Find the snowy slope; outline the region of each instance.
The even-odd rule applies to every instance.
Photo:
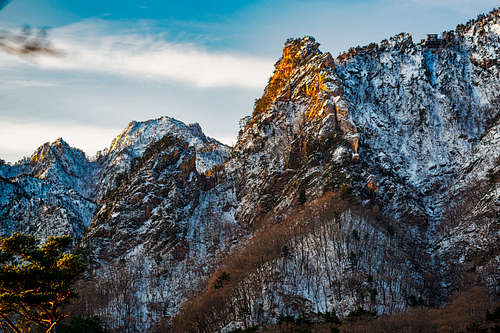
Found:
[[[30,233],[42,238],[54,235],[69,234],[75,239],[79,239],[88,228],[97,204],[94,199],[97,173],[97,168],[95,163],[88,160],[82,151],[72,148],[61,138],[52,143],[46,143],[36,150],[30,158],[21,161],[14,165],[3,164],[0,168],[0,180],[1,192],[0,209],[1,231],[2,235],[9,235],[13,231]]]
[[[169,117],[132,123],[92,160],[60,139],[43,145],[28,159],[11,166],[0,162],[0,228],[4,235],[16,230],[43,236],[70,233],[87,253],[91,267],[80,293],[93,301],[79,304],[81,313],[100,315],[110,326],[120,331],[168,330],[179,313],[209,332],[232,329],[245,324],[263,325],[275,321],[280,314],[311,315],[335,309],[343,316],[359,306],[381,313],[400,311],[417,304],[441,304],[454,291],[474,283],[484,283],[497,294],[500,268],[499,192],[500,30],[500,10],[444,34],[439,49],[414,43],[410,34],[400,34],[378,44],[353,49],[336,59],[321,50],[313,37],[288,40],[272,76],[252,115],[243,119],[237,143],[233,149],[205,136],[198,124],[187,125]],[[282,248],[235,283],[224,302],[216,302],[198,310],[204,296],[213,292],[216,275],[240,253],[251,253],[253,244],[266,240],[266,230],[280,227],[297,232],[280,240]],[[299,219],[308,209],[313,209],[314,215]],[[338,207],[328,212],[326,205]]]

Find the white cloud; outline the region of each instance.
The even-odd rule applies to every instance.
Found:
[[[2,85],[0,86],[0,90],[9,90],[23,88],[39,88],[54,87],[58,85],[58,83],[54,82],[38,80],[24,80],[12,79],[8,79],[6,80],[2,80]]]
[[[241,54],[226,52],[213,52],[192,44],[184,43],[170,43],[163,40],[161,34],[140,35],[127,32],[123,34],[110,34],[102,22],[95,22],[91,21],[78,23],[51,31],[50,40],[55,48],[65,53],[65,57],[56,57],[42,54],[26,59],[28,64],[48,69],[104,73],[136,77],[146,79],[176,81],[201,87],[229,87],[260,88],[264,86],[272,71],[272,65],[274,61]],[[3,55],[0,64],[7,65],[19,65],[19,60],[10,55]]]
[[[34,151],[37,148],[45,142],[52,142],[61,137],[72,146],[84,150],[88,156],[93,156],[98,151],[107,147],[115,136],[120,133],[120,129],[59,123],[22,123],[0,120],[0,158],[10,162],[14,162],[25,156],[30,156]]]

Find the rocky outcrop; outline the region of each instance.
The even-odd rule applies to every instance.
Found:
[[[31,233],[43,238],[53,235],[69,234],[76,240],[80,239],[89,226],[94,212],[97,206],[94,196],[96,186],[97,168],[95,162],[89,161],[81,150],[72,148],[61,138],[52,143],[45,143],[28,159],[24,159],[14,165],[3,164],[0,170],[0,232],[4,235],[8,235],[13,231]]]
[[[170,330],[176,322],[178,331],[223,331],[251,324],[264,325],[276,320],[280,314],[313,318],[333,309],[343,316],[360,306],[379,313],[402,311],[410,306],[443,303],[453,291],[476,283],[486,284],[492,293],[499,293],[499,144],[500,76],[497,62],[500,44],[500,14],[498,10],[444,34],[440,42],[415,44],[409,34],[401,34],[380,43],[353,49],[336,59],[321,51],[314,38],[289,39],[261,98],[256,101],[253,114],[241,120],[238,141],[232,149],[205,136],[197,124],[187,125],[168,117],[142,122],[132,122],[108,147],[91,160],[61,140],[41,146],[31,157],[14,165],[0,164],[0,219],[3,235],[15,230],[41,235],[68,233],[80,240],[77,249],[87,257],[91,268],[80,289],[83,297],[92,298],[74,311],[99,315],[113,328],[131,331]]]

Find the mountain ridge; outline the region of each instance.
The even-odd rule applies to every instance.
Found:
[[[168,117],[129,124],[104,151],[89,159],[60,140],[37,149],[32,159],[10,166],[0,163],[0,224],[4,235],[13,230],[33,232],[41,238],[53,233],[70,233],[91,264],[87,277],[80,285],[82,297],[91,297],[95,303],[76,304],[75,313],[100,315],[113,329],[135,331],[227,331],[249,325],[263,326],[275,322],[280,315],[309,316],[335,309],[342,316],[359,307],[382,314],[402,311],[417,304],[440,305],[455,291],[481,282],[494,294],[499,295],[499,173],[500,70],[496,61],[500,52],[500,10],[496,10],[444,35],[438,48],[414,43],[408,34],[400,34],[384,42],[350,50],[336,60],[311,37],[288,39],[262,97],[256,101],[253,114],[243,119],[237,143],[231,148],[205,136],[197,124],[188,125]]]

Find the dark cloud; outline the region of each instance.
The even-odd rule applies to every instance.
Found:
[[[41,54],[60,57],[65,56],[63,52],[53,47],[48,38],[48,33],[46,28],[37,29],[33,29],[29,26],[26,25],[20,32],[16,33],[6,30],[0,30],[0,49],[10,54],[18,55],[27,57]]]

